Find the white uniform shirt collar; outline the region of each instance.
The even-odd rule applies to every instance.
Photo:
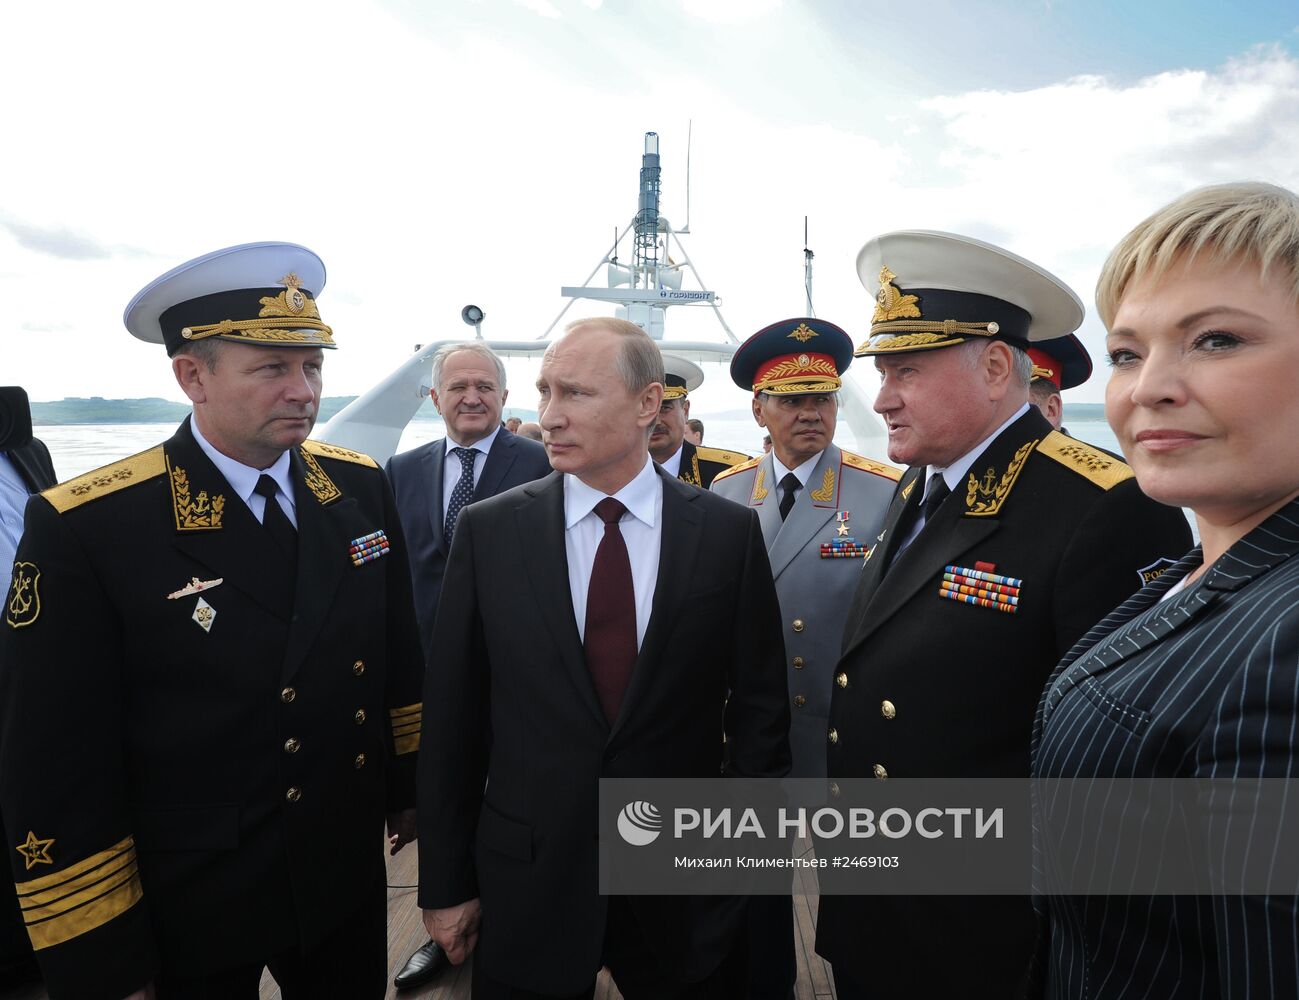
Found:
[[[924,478],[927,494],[927,485],[934,472],[940,472],[949,490],[955,492],[962,483],[966,475],[976,460],[999,435],[1028,411],[1030,404],[1025,403],[1008,419],[988,436],[955,461],[946,467],[928,466],[925,471]]]
[[[773,447],[771,452],[774,470],[774,484],[780,484],[786,474],[792,471],[801,484],[805,487],[813,471],[823,452],[818,453],[792,470],[786,468],[777,456]]]
[[[668,475],[674,478],[679,477],[682,458],[685,443],[683,438],[682,442],[674,454],[667,460],[660,465]]]
[[[446,437],[446,455],[450,458],[452,449],[458,447],[465,447],[480,451],[485,455],[489,453],[492,446],[501,429],[500,424],[488,435],[471,445],[460,445],[454,438],[448,425]]]
[[[651,529],[656,525],[656,502],[660,488],[655,465],[646,453],[645,464],[635,477],[612,497],[623,504],[629,513]],[[587,485],[574,475],[564,474],[565,528],[570,529],[590,513],[599,502],[606,498],[606,494]]]
[[[296,509],[296,505],[290,473],[290,454],[287,450],[267,469],[259,470],[245,465],[217,450],[202,434],[195,419],[191,414],[190,425],[193,436],[201,449],[213,463],[239,497],[251,507],[250,498],[261,475],[269,475],[276,483],[291,509]]]

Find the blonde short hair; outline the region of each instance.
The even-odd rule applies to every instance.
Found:
[[[1160,277],[1178,258],[1192,259],[1204,252],[1217,261],[1240,260],[1258,265],[1264,276],[1275,267],[1282,271],[1282,279],[1291,282],[1293,294],[1299,299],[1299,196],[1285,188],[1260,182],[1238,182],[1195,189],[1156,212],[1127,234],[1110,254],[1097,281],[1096,302],[1101,319],[1108,329],[1127,289],[1134,280]]]

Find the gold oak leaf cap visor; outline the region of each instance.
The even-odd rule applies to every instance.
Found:
[[[1075,331],[1082,324],[1084,309],[1081,300],[1065,283],[1037,265],[999,247],[968,237],[935,231],[913,230],[888,233],[870,240],[857,255],[857,270],[861,282],[876,297],[869,338],[854,351],[857,357],[943,348],[977,337],[1001,340],[1025,350],[1033,343],[1060,338]]]
[[[211,337],[259,346],[335,348],[331,328],[321,320],[315,301],[325,284],[326,270],[320,258],[307,248],[292,243],[262,242],[224,248],[179,265],[148,284],[129,302],[123,320],[130,334],[146,342],[163,344],[172,356],[183,344]]]

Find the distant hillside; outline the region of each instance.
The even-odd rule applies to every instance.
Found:
[[[1063,409],[1063,418],[1066,423],[1073,421],[1105,421],[1105,407],[1103,403],[1065,403]]]

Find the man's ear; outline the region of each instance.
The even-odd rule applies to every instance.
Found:
[[[659,382],[651,382],[641,394],[637,425],[647,429],[653,426],[658,420],[663,400],[664,385]]]
[[[200,404],[206,402],[207,390],[206,381],[210,373],[204,362],[183,353],[172,358],[173,372],[179,386],[193,404]]]
[[[762,412],[761,401],[756,393],[752,399],[751,403],[752,407],[752,411],[756,422],[760,427],[766,428],[767,426]]]
[[[1013,375],[1013,355],[1011,347],[1002,341],[994,341],[984,350],[980,365],[980,369],[984,376],[990,400],[997,401],[1007,394]]]
[[[682,404],[683,410],[683,415],[685,419],[689,420],[690,405],[690,401],[688,398],[683,400]]]

